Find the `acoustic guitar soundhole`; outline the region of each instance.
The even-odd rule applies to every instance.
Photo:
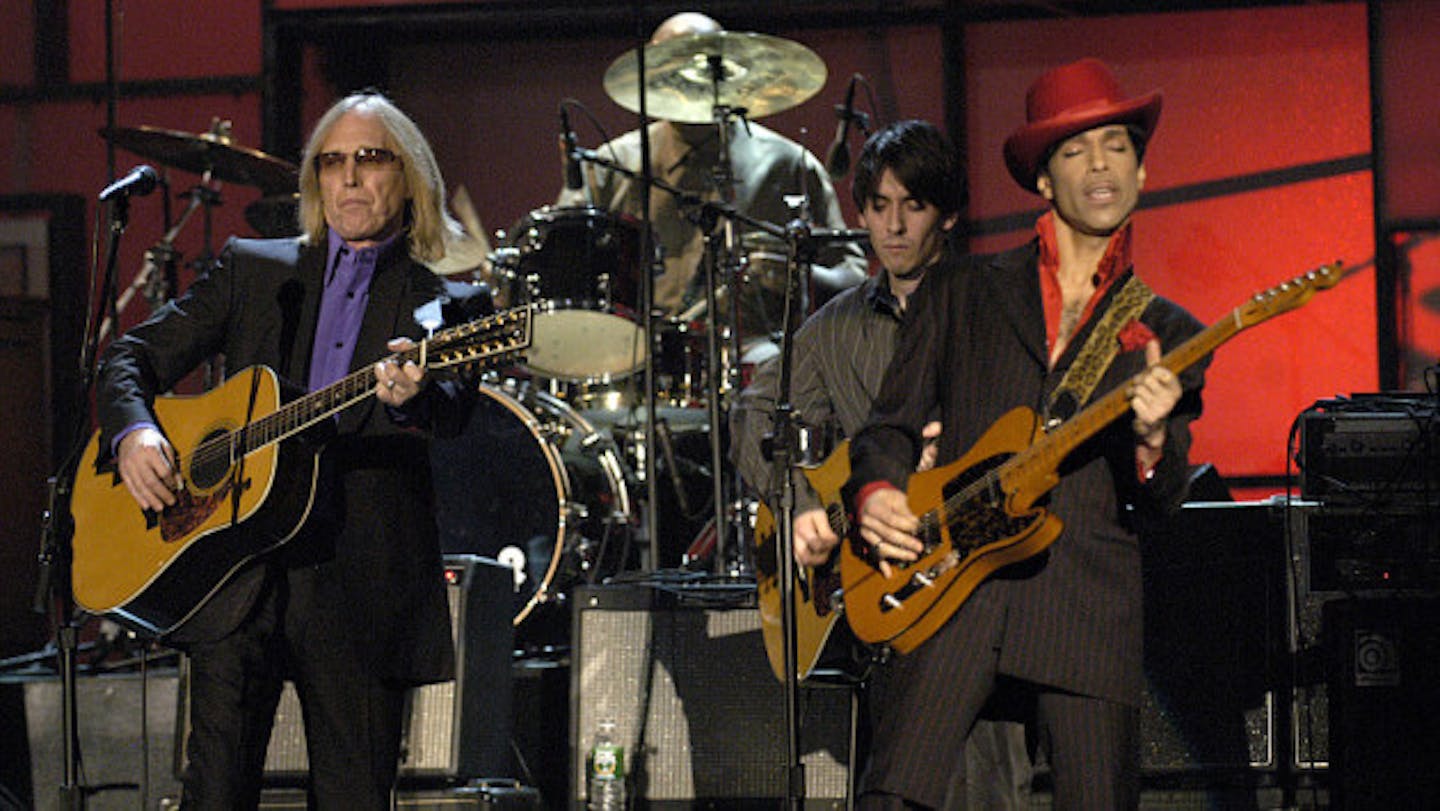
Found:
[[[224,438],[228,432],[221,430],[217,430],[206,435],[198,445],[192,459],[190,470],[190,480],[194,488],[200,491],[208,491],[222,482],[230,472],[231,461],[228,443]]]

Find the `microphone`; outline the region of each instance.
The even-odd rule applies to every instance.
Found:
[[[150,194],[156,187],[158,180],[158,174],[151,166],[142,164],[134,168],[125,176],[113,182],[99,193],[98,200],[102,202],[107,201],[117,196],[142,196]]]
[[[583,182],[580,162],[576,159],[577,143],[576,136],[571,126],[566,107],[562,102],[559,110],[561,125],[561,135],[564,152],[565,188],[572,190],[578,190],[583,188]]]
[[[844,103],[835,107],[838,118],[836,137],[828,149],[825,167],[832,180],[839,180],[849,171],[851,160],[848,144],[848,134],[851,122],[857,118],[854,106],[855,87],[860,74],[853,74],[849,82]]]

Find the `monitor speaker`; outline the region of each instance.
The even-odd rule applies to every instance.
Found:
[[[86,808],[96,811],[139,808],[142,784],[151,799],[179,790],[171,771],[176,713],[177,677],[174,667],[155,668],[146,678],[137,673],[80,676],[75,680],[76,742],[81,760],[79,778]],[[65,808],[61,793],[65,756],[62,716],[65,696],[62,680],[54,676],[0,681],[0,803],[0,809],[23,808],[45,810]]]
[[[649,809],[772,807],[786,795],[786,739],[783,686],[771,674],[751,589],[701,586],[668,589],[638,584],[579,588],[575,599],[571,677],[572,808],[584,807],[586,758],[600,720],[613,720],[627,756],[631,793]],[[854,722],[853,689],[847,686],[806,686],[800,695],[801,748],[808,808],[845,808]],[[750,604],[736,605],[732,599],[737,593]]]
[[[512,692],[511,660],[513,644],[512,608],[513,570],[492,560],[472,555],[446,555],[444,570],[457,657],[457,679],[412,690],[400,778],[463,780],[511,776],[513,769],[509,746]],[[264,765],[267,782],[282,784],[302,781],[309,771],[300,701],[292,683],[284,684]],[[183,740],[188,725],[182,725],[176,768],[184,766]],[[181,703],[185,705],[185,681],[181,679]]]

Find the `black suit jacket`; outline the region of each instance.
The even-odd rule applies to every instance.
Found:
[[[1062,479],[1044,504],[1064,521],[1064,531],[1049,550],[1031,562],[1003,571],[979,588],[951,621],[993,624],[1001,628],[1000,673],[1137,706],[1143,691],[1140,547],[1127,504],[1143,512],[1177,506],[1185,489],[1191,420],[1199,414],[1203,362],[1181,375],[1185,393],[1170,420],[1162,460],[1148,484],[1138,481],[1130,419],[1120,419],[1070,454],[1060,469]],[[958,459],[1001,415],[1022,404],[1041,412],[1048,394],[1062,378],[1099,319],[1093,316],[1074,338],[1054,369],[1048,369],[1036,242],[997,256],[950,260],[926,277],[903,324],[893,359],[868,422],[851,444],[853,475],[845,490],[853,511],[855,492],[870,482],[886,480],[903,489],[919,455],[919,430],[938,404],[943,427],[936,466]],[[1167,352],[1201,329],[1201,325],[1175,304],[1156,296],[1141,316]],[[1092,396],[1093,402],[1144,368],[1144,350],[1119,353]],[[1125,281],[1121,277],[1106,294],[1112,298]]]
[[[371,398],[342,412],[322,452],[316,503],[304,528],[285,546],[242,569],[173,635],[176,643],[221,638],[243,620],[266,581],[291,567],[312,566],[323,572],[324,596],[317,603],[345,613],[345,627],[353,633],[355,655],[368,658],[380,674],[416,684],[452,676],[454,657],[433,508],[433,491],[425,435],[403,424],[407,415],[432,421],[434,429],[449,433],[462,424],[468,399],[458,381],[432,374],[425,389],[398,414]],[[109,448],[117,432],[140,420],[156,421],[149,407],[156,393],[167,391],[205,359],[220,355],[228,375],[255,365],[266,365],[303,392],[322,290],[326,248],[285,240],[231,240],[214,270],[198,279],[184,294],[108,347],[103,361],[98,402],[103,448]],[[407,256],[403,239],[377,265],[350,370],[362,369],[388,354],[385,341],[394,336],[422,336],[413,311],[441,295],[441,280]]]

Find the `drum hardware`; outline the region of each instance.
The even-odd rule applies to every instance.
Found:
[[[473,281],[486,283],[495,288],[492,272],[495,259],[491,245],[468,192],[464,186],[458,186],[451,198],[450,207],[463,229],[460,235],[445,234],[445,255],[440,259],[427,262],[427,266],[438,275],[468,274]]]
[[[209,184],[213,181],[225,181],[259,187],[268,194],[290,193],[295,189],[298,179],[296,167],[292,164],[234,142],[231,135],[232,122],[215,117],[208,132],[196,134],[147,126],[129,128],[105,127],[99,130],[100,136],[115,145],[169,167],[202,175],[201,182],[186,192],[189,204],[177,222],[171,227],[167,198],[165,210],[166,230],[159,243],[147,252],[145,262],[128,289],[117,299],[113,316],[119,317],[135,293],[144,289],[153,309],[174,294],[177,255],[173,248],[174,241],[196,210],[203,209],[204,250],[193,264],[200,270],[213,259],[211,209],[221,204],[220,192]],[[101,326],[100,336],[102,341],[113,326],[113,319],[108,316]],[[163,269],[163,278],[155,274]]]
[[[706,320],[704,359],[700,366],[706,387],[704,399],[710,426],[711,470],[715,472],[712,497],[721,550],[736,553],[736,565],[725,571],[726,554],[716,554],[717,574],[745,576],[751,570],[744,558],[747,550],[738,524],[731,529],[723,515],[727,489],[741,492],[738,471],[728,484],[719,472],[727,469],[722,446],[723,398],[743,385],[740,358],[748,347],[743,340],[747,328],[764,337],[774,331],[772,314],[751,315],[748,324],[740,310],[746,287],[759,278],[767,282],[765,261],[774,257],[762,249],[751,259],[736,227],[769,235],[773,243],[794,250],[784,227],[747,218],[734,209],[734,182],[729,140],[735,120],[748,126],[748,117],[760,118],[795,106],[812,97],[823,84],[827,71],[822,60],[805,46],[775,37],[731,32],[716,32],[676,37],[631,50],[617,58],[606,72],[604,84],[608,95],[624,108],[643,113],[638,132],[647,133],[645,114],[682,124],[714,124],[720,153],[711,172],[721,201],[711,203],[652,176],[650,171],[636,172],[592,151],[578,148],[562,112],[562,142],[567,175],[578,175],[572,167],[599,165],[640,182],[646,194],[654,186],[671,195],[705,236],[704,298],[685,314]],[[652,343],[645,384],[645,407],[651,414],[664,397],[662,389],[673,391],[694,381],[693,374],[664,382],[654,373],[656,345]],[[780,286],[787,286],[791,257],[786,254]],[[642,164],[649,154],[642,140]],[[660,441],[647,434],[648,444]]]
[[[712,493],[707,500],[716,511],[716,524],[727,527],[717,540],[723,553],[716,555],[717,574],[742,578],[753,573],[742,529],[730,526],[722,515],[728,492],[742,490],[738,472],[727,467],[722,443],[723,397],[740,387],[739,368],[728,359],[743,357],[739,330],[726,328],[725,319],[714,316],[720,311],[716,294],[725,279],[738,289],[742,270],[737,258],[742,252],[736,224],[749,231],[763,232],[781,241],[787,236],[786,228],[743,214],[734,208],[733,178],[730,166],[729,133],[734,120],[747,114],[743,108],[715,104],[712,110],[718,133],[719,155],[712,174],[724,200],[712,201],[621,164],[592,150],[576,148],[571,156],[576,160],[598,165],[671,194],[705,236],[704,301],[697,309],[706,319],[704,364],[706,389],[704,400],[708,415],[711,471],[729,471],[731,476],[712,476]],[[659,404],[655,383],[647,381],[647,410]],[[738,297],[730,296],[730,324],[739,323]],[[652,538],[653,557],[659,557],[658,539]],[[642,479],[654,494],[655,482],[648,477]],[[647,361],[641,350],[634,357],[641,365]],[[646,465],[655,463],[652,455],[640,457]],[[538,343],[543,323],[538,320],[535,329]],[[652,443],[659,440],[648,436],[646,441]]]
[[[248,204],[244,211],[245,220],[261,237],[272,238],[295,236],[299,234],[298,210],[299,192],[293,193],[264,196]]]

